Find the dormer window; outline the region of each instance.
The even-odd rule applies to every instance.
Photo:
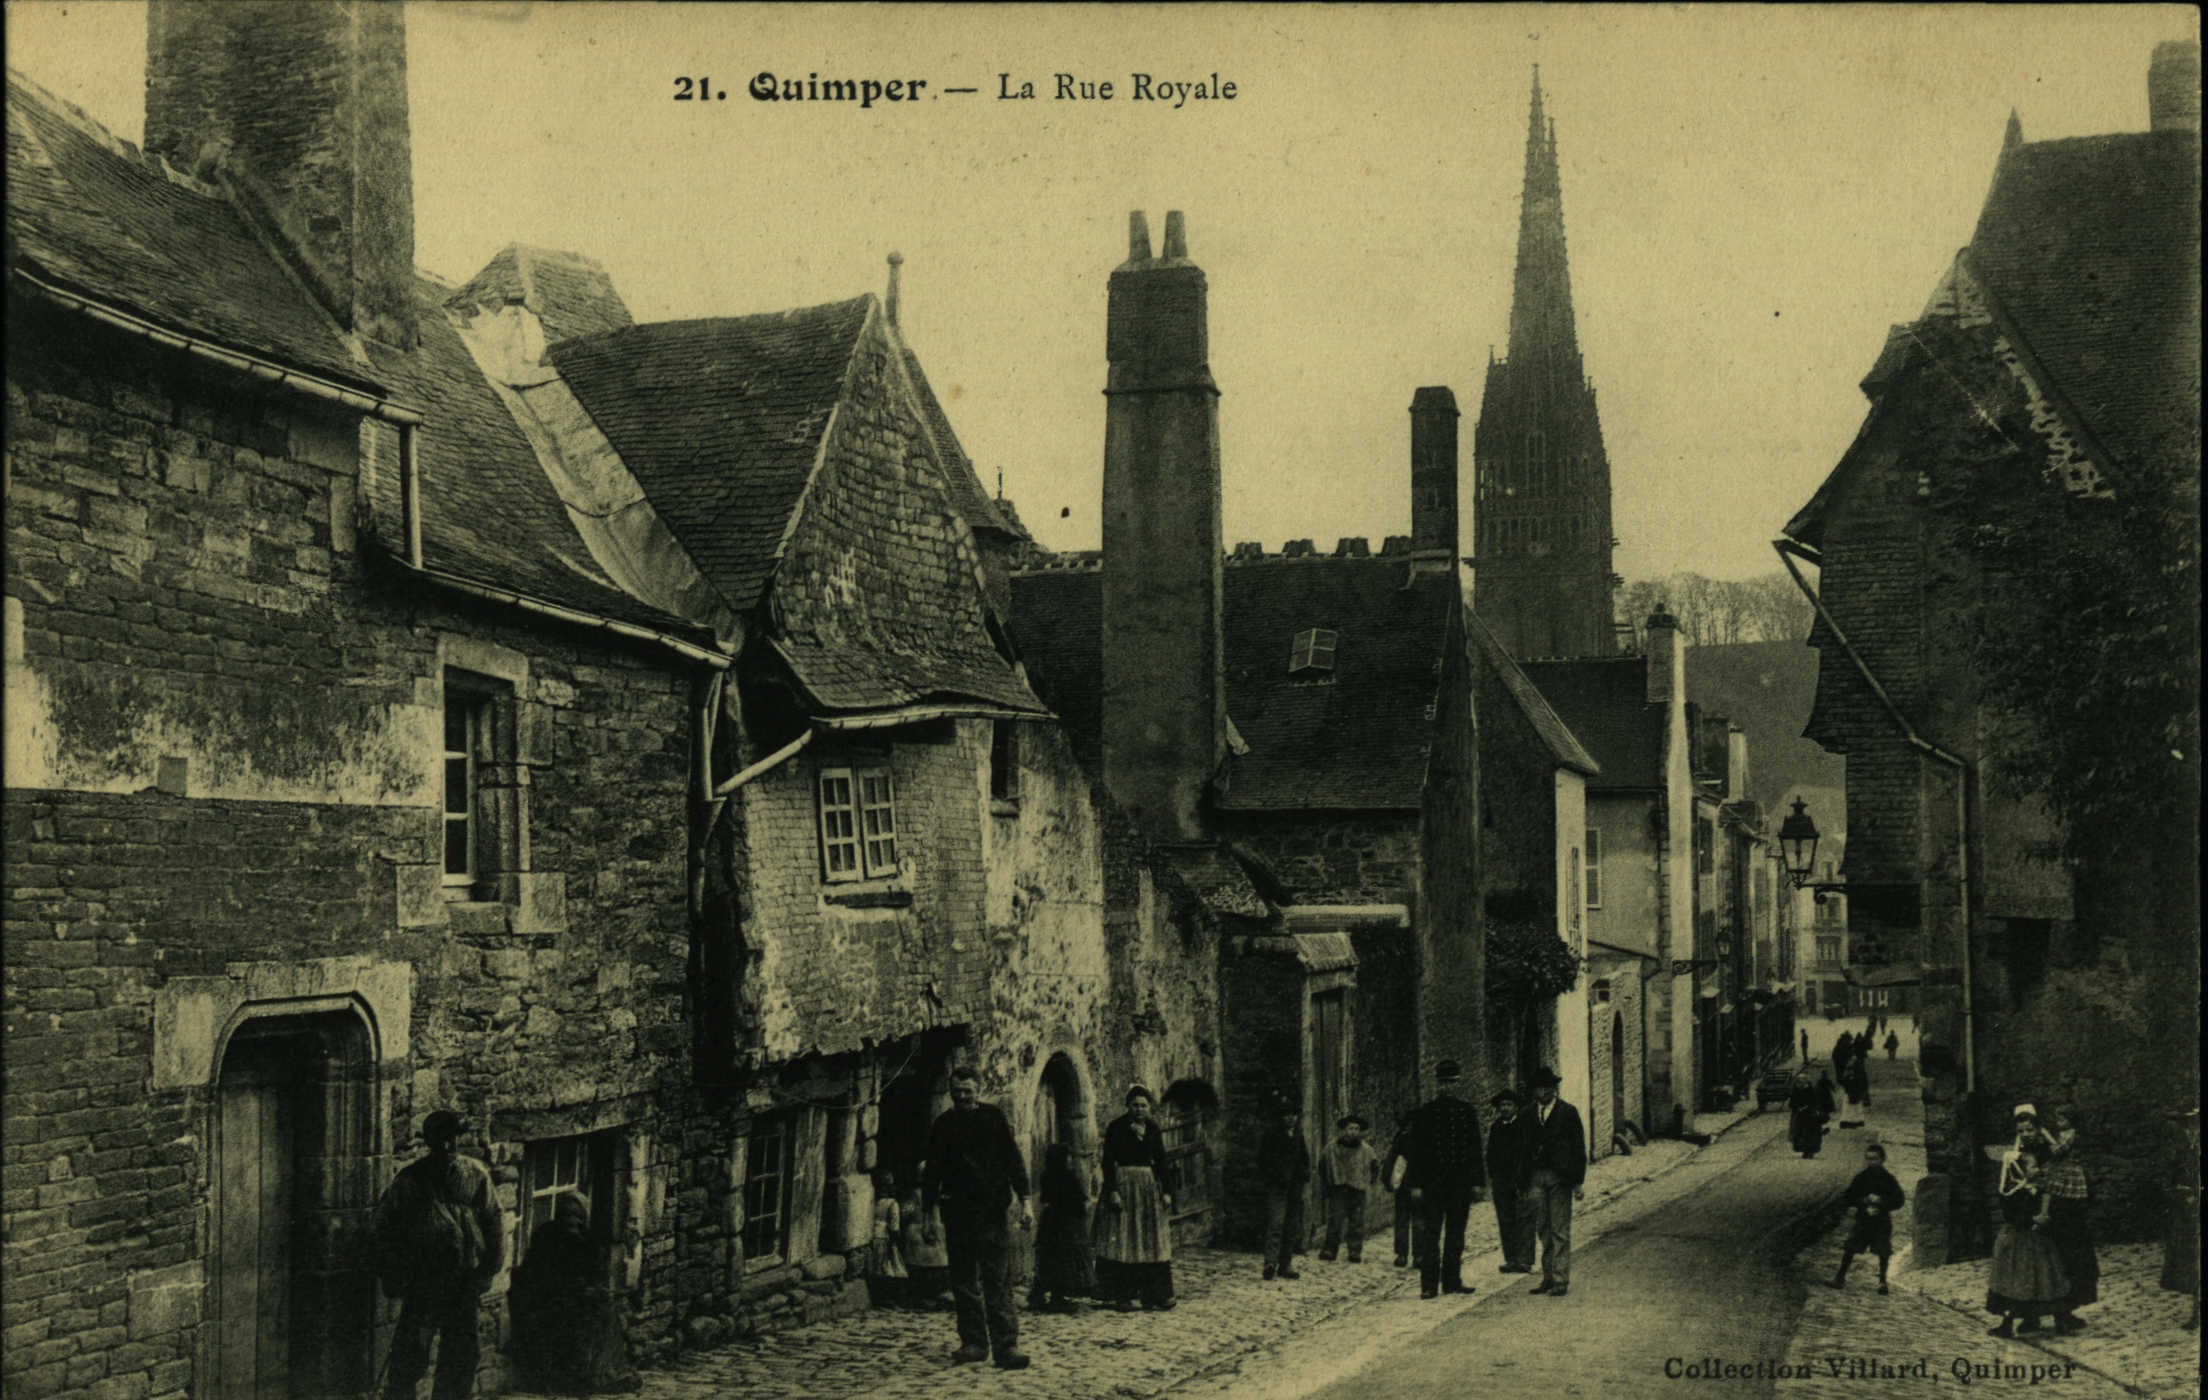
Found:
[[[1296,633],[1292,644],[1289,670],[1291,675],[1315,677],[1333,673],[1338,634],[1335,630],[1315,628]]]

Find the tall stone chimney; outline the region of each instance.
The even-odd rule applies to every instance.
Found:
[[[1674,700],[1683,682],[1684,669],[1683,646],[1677,619],[1660,604],[1645,622],[1646,704],[1669,704]]]
[[[2152,52],[2148,80],[2151,131],[2185,130],[2197,133],[2201,130],[2201,51],[2198,41],[2173,40],[2159,43]]]
[[[1108,290],[1106,420],[1103,498],[1103,763],[1106,786],[1153,837],[1190,840],[1203,836],[1202,799],[1225,754],[1218,392],[1208,368],[1207,285],[1203,272],[1188,259],[1181,213],[1168,213],[1162,255],[1153,258],[1146,219],[1131,214],[1129,258],[1112,273]]]
[[[1414,552],[1445,552],[1453,562],[1459,551],[1458,510],[1458,422],[1460,415],[1452,391],[1445,386],[1429,386],[1416,389],[1410,408],[1411,436],[1412,538]]]
[[[285,251],[298,273],[342,325],[386,344],[410,349],[417,341],[411,170],[403,6],[378,0],[284,0],[280,3],[208,3],[204,0],[149,0],[145,146],[182,169],[222,180]]]

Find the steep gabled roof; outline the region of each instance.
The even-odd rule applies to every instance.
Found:
[[[547,356],[705,574],[740,615],[758,604],[819,453],[874,300],[870,295],[832,304],[763,315],[644,324],[561,342]]]
[[[1227,810],[1413,810],[1421,802],[1451,608],[1458,605],[1457,583],[1447,574],[1413,574],[1401,557],[1230,558],[1223,572],[1227,710],[1248,751],[1230,758],[1217,803]],[[1037,691],[1065,723],[1078,754],[1093,765],[1101,759],[1101,629],[1103,573],[1095,568],[1048,568],[1014,575],[1012,630]],[[1296,634],[1315,627],[1338,633],[1332,671],[1292,676],[1289,656]]]
[[[1660,789],[1664,784],[1665,707],[1646,702],[1646,660],[1638,655],[1570,660],[1524,662],[1521,669],[1600,766],[1599,775],[1589,778],[1589,790]]]
[[[372,371],[352,352],[334,321],[263,243],[221,191],[169,172],[163,163],[114,138],[84,114],[11,70],[7,77],[7,266],[175,331],[350,384],[378,387]]]
[[[1476,613],[1467,608],[1467,627],[1476,647],[1501,680],[1505,692],[1528,721],[1555,763],[1592,778],[1600,773],[1600,766]]]

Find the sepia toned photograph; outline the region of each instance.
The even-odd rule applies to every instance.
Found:
[[[16,1400],[402,1400],[633,1394],[647,1400],[1446,1400],[1480,1396],[2200,1398],[2200,12],[2186,5],[786,5],[357,0],[7,0],[4,915],[0,1000],[0,1398]]]

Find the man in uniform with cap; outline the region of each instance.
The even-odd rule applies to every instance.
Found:
[[[1419,1207],[1415,1248],[1420,1270],[1422,1298],[1434,1298],[1440,1293],[1466,1293],[1474,1291],[1460,1280],[1464,1230],[1470,1206],[1479,1198],[1486,1183],[1480,1127],[1475,1107],[1460,1096],[1461,1066],[1454,1060],[1444,1060],[1435,1067],[1436,1097],[1413,1112],[1407,1128],[1405,1183]]]
[[[1504,1261],[1499,1273],[1530,1273],[1536,1253],[1532,1196],[1533,1150],[1532,1119],[1520,1113],[1521,1095],[1507,1087],[1490,1099],[1497,1115],[1489,1130],[1486,1159]]]
[[[383,1289],[402,1304],[387,1362],[384,1392],[385,1400],[412,1400],[436,1345],[433,1400],[462,1400],[472,1392],[479,1354],[477,1301],[504,1264],[504,1221],[486,1164],[457,1151],[466,1125],[457,1113],[441,1109],[426,1116],[420,1133],[430,1152],[400,1171],[376,1208],[373,1237]]]
[[[1586,1134],[1576,1108],[1558,1098],[1559,1075],[1544,1065],[1530,1078],[1533,1092],[1531,1205],[1541,1244],[1543,1282],[1530,1291],[1554,1297],[1565,1297],[1569,1287],[1570,1241],[1573,1202],[1583,1198],[1587,1159]]]

